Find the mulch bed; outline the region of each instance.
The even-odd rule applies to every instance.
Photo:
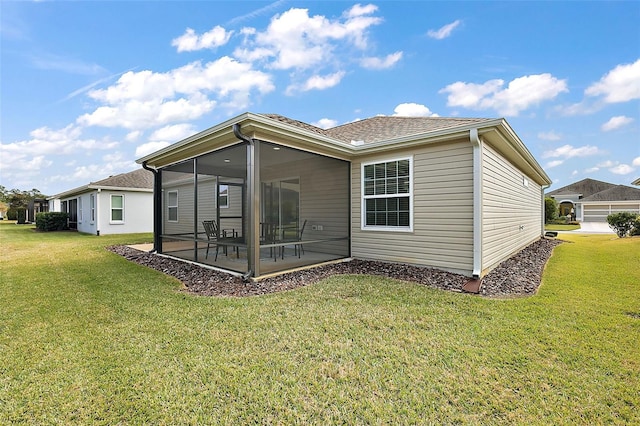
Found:
[[[107,249],[124,257],[129,260],[175,277],[184,284],[186,292],[206,296],[241,297],[260,295],[293,289],[309,285],[336,274],[359,274],[378,275],[449,291],[461,292],[463,285],[469,281],[468,277],[431,268],[356,259],[348,261],[320,266],[263,279],[256,282],[245,282],[239,277],[196,265],[144,252],[125,246],[111,246]],[[534,294],[539,286],[543,269],[555,246],[562,241],[548,239],[540,239],[505,261],[484,277],[480,286],[479,294],[490,297],[514,297]]]

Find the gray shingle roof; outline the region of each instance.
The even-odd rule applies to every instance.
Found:
[[[588,201],[636,201],[640,202],[640,189],[622,185],[615,185],[610,188],[591,195],[582,199],[583,202]]]
[[[120,174],[90,183],[89,186],[111,187],[126,188],[132,188],[153,189],[154,181],[153,173],[144,169],[138,169],[131,172]]]
[[[260,114],[268,118],[295,126],[344,142],[361,141],[365,144],[436,131],[475,124],[493,120],[488,118],[458,118],[378,116],[356,121],[327,129],[323,129],[306,123],[276,114]]]
[[[585,198],[597,193],[610,189],[616,186],[616,185],[588,178],[547,193],[550,196],[556,196],[570,194],[582,194],[583,198]]]

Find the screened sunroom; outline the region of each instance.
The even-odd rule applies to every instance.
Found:
[[[255,139],[244,141],[173,164],[157,169],[161,195],[155,203],[161,203],[161,215],[156,214],[156,220],[160,219],[161,231],[156,243],[159,253],[255,277],[348,257],[350,230],[349,162],[269,142]]]

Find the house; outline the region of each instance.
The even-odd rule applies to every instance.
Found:
[[[480,278],[495,266],[543,235],[544,190],[552,182],[505,119],[378,116],[326,129],[278,115],[247,112],[137,160],[155,174],[154,247],[159,253],[255,277],[343,258],[359,258],[432,267]],[[218,227],[214,237],[205,231],[203,221],[213,221]]]
[[[634,185],[640,186],[640,178],[637,179],[632,182],[633,186]]]
[[[153,232],[153,174],[147,170],[139,169],[134,171],[113,176],[60,193],[48,198],[50,211],[66,212],[69,214],[68,225],[70,229],[75,229],[81,232],[98,235],[149,232]]]
[[[47,198],[35,198],[30,200],[27,207],[26,212],[26,222],[35,222],[36,218],[36,214],[42,212],[49,212],[49,204]]]
[[[560,216],[565,216],[569,214],[574,214],[576,220],[587,222],[605,222],[609,214],[626,211],[640,214],[640,189],[622,185],[618,185],[587,178],[547,193],[548,197],[554,198],[558,203]]]

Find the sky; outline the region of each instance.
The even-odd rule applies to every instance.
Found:
[[[586,178],[629,185],[640,173],[640,1],[531,1],[525,2],[473,1],[469,2],[391,1],[356,2],[342,1],[0,1],[0,184],[9,189],[37,189],[48,196],[139,167],[134,160],[242,113],[275,113],[325,128],[379,115],[505,118],[553,181],[552,190]]]

